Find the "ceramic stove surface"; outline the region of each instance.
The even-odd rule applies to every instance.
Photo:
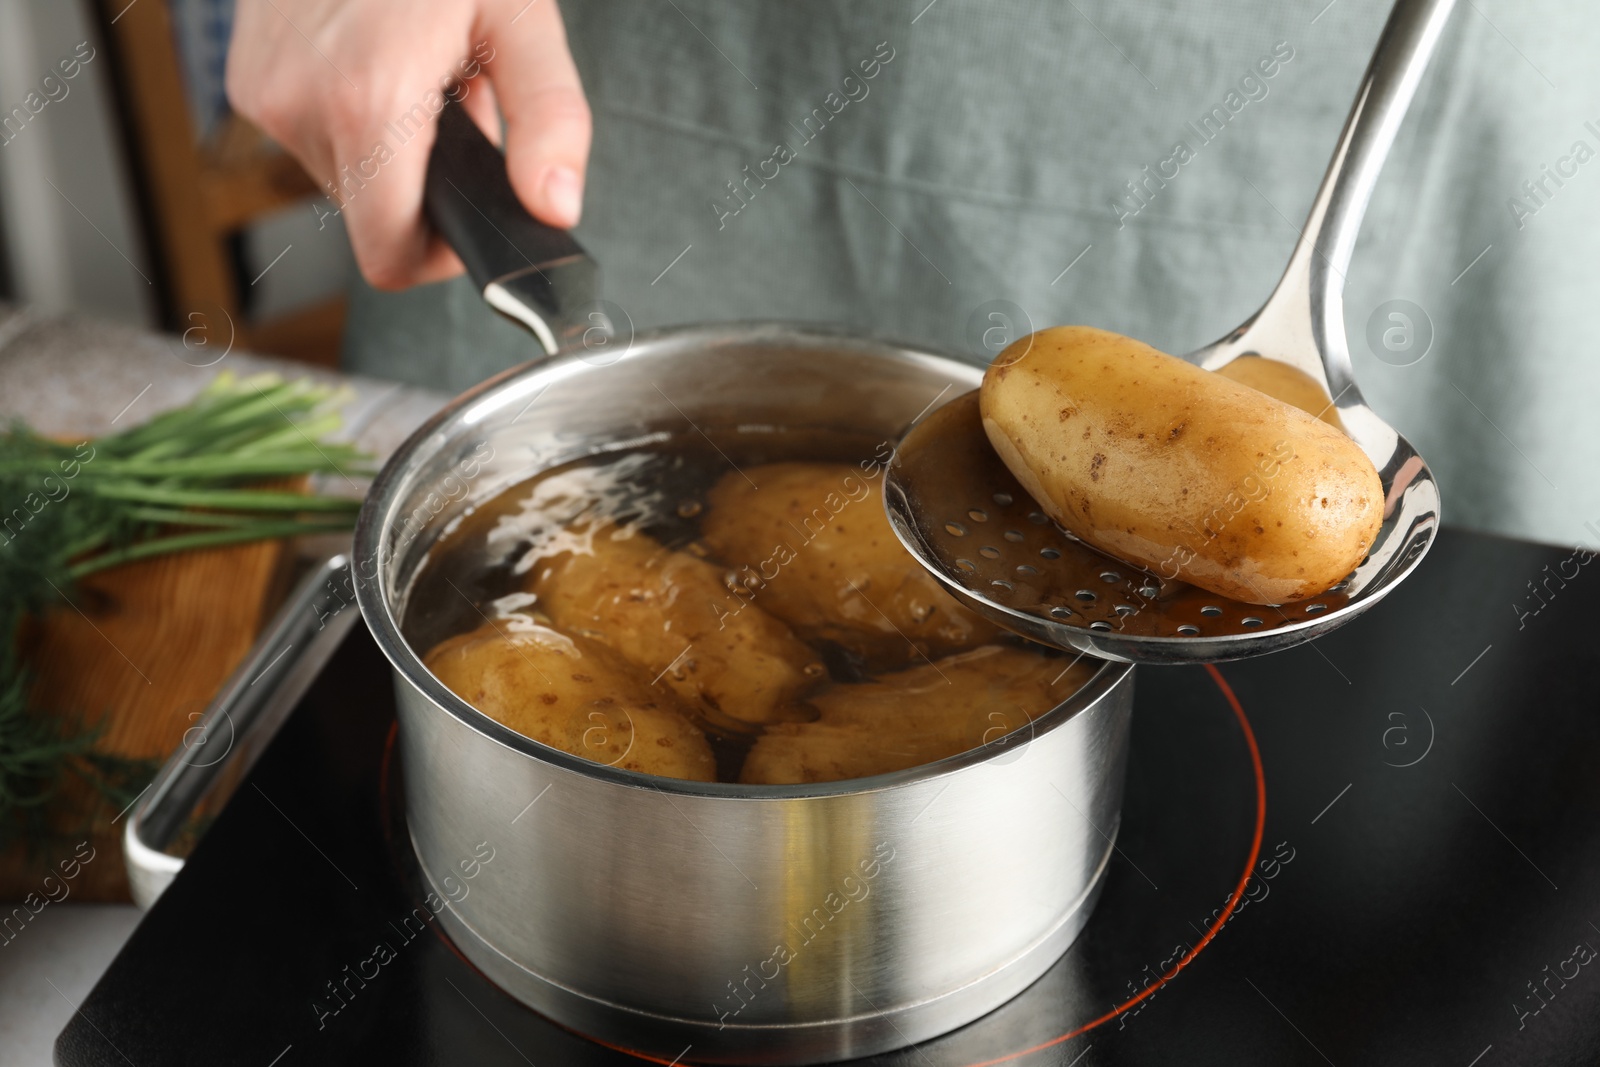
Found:
[[[863,1062],[882,1065],[1109,1064],[1596,1064],[1600,1054],[1600,632],[1582,590],[1595,580],[1587,554],[1446,530],[1418,572],[1371,614],[1308,647],[1218,668],[1139,668],[1124,814],[1103,896],[1086,930],[1042,980],[990,1015],[947,1036]],[[336,1064],[618,1064],[654,1062],[566,1031],[513,1001],[463,960],[435,923],[418,932],[402,921],[423,899],[399,804],[390,672],[364,629],[356,627],[59,1039],[56,1060],[67,1067],[251,1064],[267,1067]]]

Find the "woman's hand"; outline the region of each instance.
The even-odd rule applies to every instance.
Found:
[[[293,152],[342,212],[361,273],[378,288],[399,289],[460,274],[462,264],[425,221],[422,212],[424,176],[445,94],[460,100],[491,138],[500,141],[496,102],[505,119],[508,168],[513,186],[529,211],[552,226],[571,227],[578,221],[591,133],[590,114],[554,0],[239,0],[228,61],[227,87],[232,106]]]

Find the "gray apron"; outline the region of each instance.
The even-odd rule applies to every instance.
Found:
[[[1016,329],[1078,322],[1120,331],[1177,354],[1216,339],[1262,303],[1287,259],[1388,8],[1381,0],[1298,3],[1098,0],[886,4],[583,0],[562,7],[597,126],[580,238],[603,265],[607,294],[640,329],[691,321],[774,318],[842,323],[983,361]],[[1349,273],[1346,320],[1359,380],[1370,404],[1411,438],[1440,475],[1447,522],[1556,543],[1600,542],[1600,445],[1583,429],[1600,387],[1588,320],[1600,298],[1600,67],[1600,8],[1554,1],[1475,0],[1460,4],[1381,180]],[[467,282],[396,293],[356,292],[345,362],[350,370],[458,390],[535,353],[530,339],[489,312]]]

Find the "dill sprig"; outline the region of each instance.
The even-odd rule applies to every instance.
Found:
[[[36,841],[48,823],[43,814],[69,773],[81,777],[118,806],[130,800],[155,768],[95,751],[100,731],[77,716],[28,706],[29,675],[16,644],[25,618],[69,599],[79,579],[130,561],[193,549],[351,528],[360,499],[251,487],[253,483],[312,474],[337,475],[347,480],[369,475],[368,459],[351,445],[327,440],[341,423],[331,406],[339,391],[306,380],[286,381],[270,373],[240,378],[225,372],[189,403],[127,430],[74,444],[43,437],[19,422],[0,432],[0,847],[17,831]]]

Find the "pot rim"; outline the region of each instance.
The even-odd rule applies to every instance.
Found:
[[[695,781],[652,775],[594,762],[530,739],[479,711],[436,679],[402,635],[385,593],[385,567],[378,564],[393,505],[410,472],[411,460],[439,432],[458,423],[470,423],[476,406],[514,380],[527,379],[528,387],[506,400],[541,391],[536,384],[646,356],[635,347],[661,341],[682,342],[700,336],[707,345],[758,341],[766,334],[800,341],[847,342],[894,350],[913,361],[967,374],[977,371],[973,364],[917,346],[837,325],[767,320],[750,320],[668,326],[638,333],[618,360],[604,365],[588,362],[571,352],[536,359],[507,369],[458,395],[416,429],[388,458],[370,487],[359,514],[353,540],[354,583],[359,609],[375,640],[396,673],[432,703],[475,732],[532,759],[574,773],[623,786],[679,795],[765,801],[857,795],[884,791],[946,776],[1027,748],[1036,738],[1061,726],[1125,681],[1133,664],[1108,661],[1070,697],[1028,724],[1029,738],[996,747],[984,744],[936,761],[880,775],[811,784],[771,785]]]

